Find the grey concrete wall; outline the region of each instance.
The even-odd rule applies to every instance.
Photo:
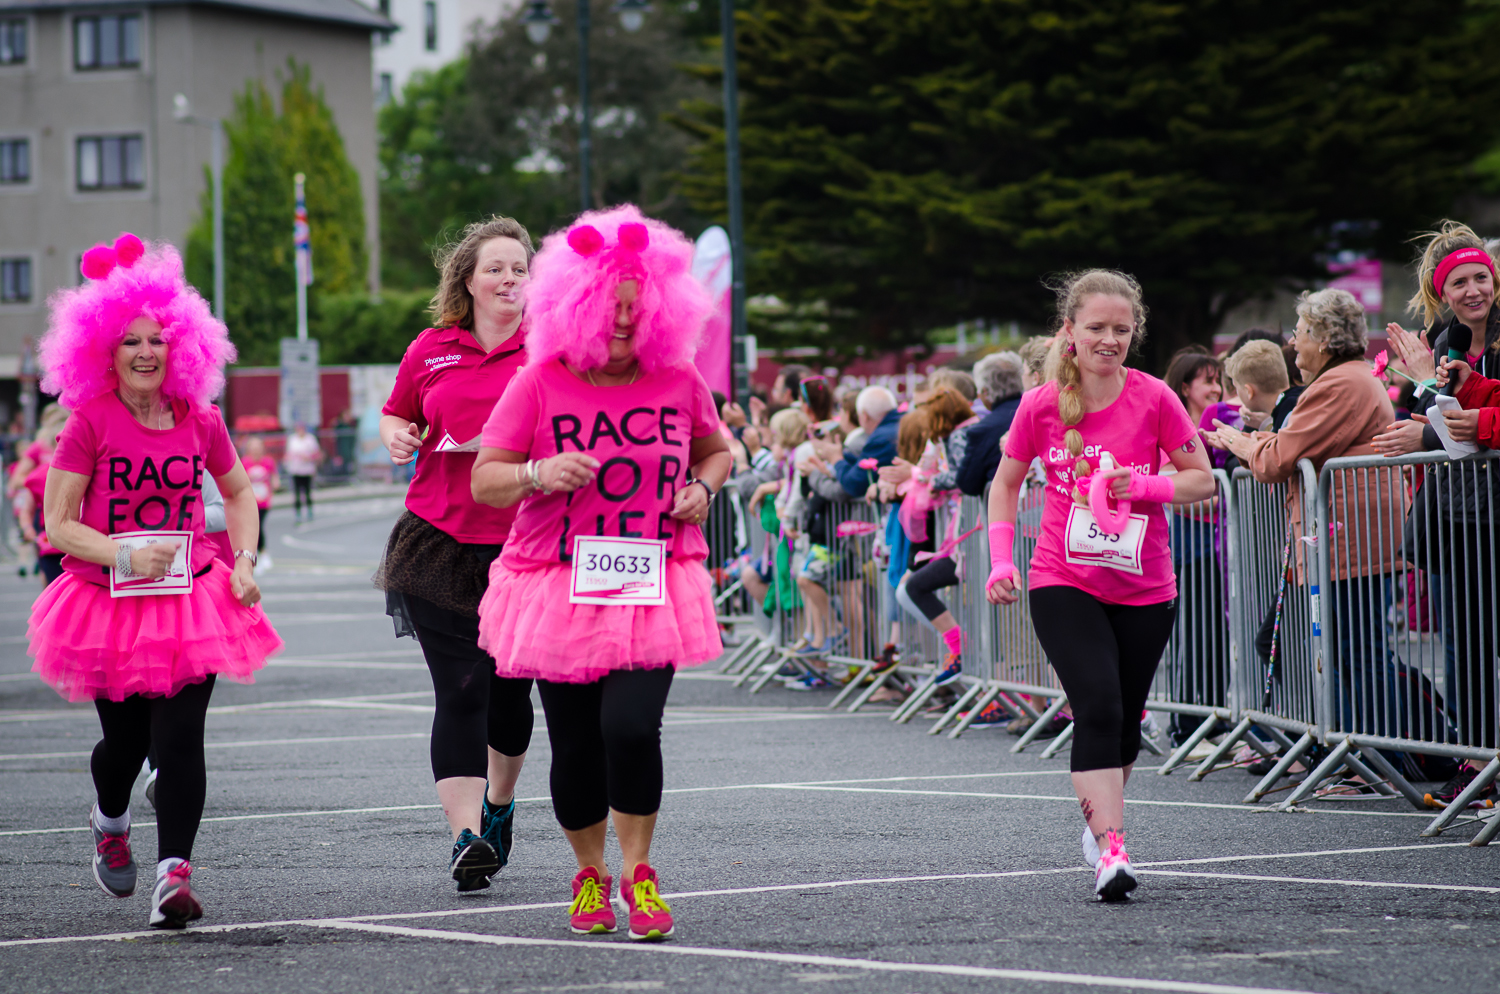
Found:
[[[252,79],[259,79],[276,94],[289,57],[311,66],[314,84],[322,87],[360,181],[365,209],[370,286],[379,286],[376,132],[371,85],[371,43],[367,31],[296,19],[281,19],[224,8],[186,5],[143,8],[141,68],[81,73],[72,70],[71,15],[63,11],[30,14],[28,65],[0,68],[0,137],[25,136],[31,140],[32,181],[21,188],[0,186],[0,257],[26,255],[33,259],[33,299],[30,304],[0,305],[0,379],[15,376],[25,339],[39,337],[46,328],[45,298],[56,288],[77,283],[77,260],[84,250],[125,230],[182,246],[197,214],[212,146],[209,128],[180,124],[173,119],[173,95],[184,92],[198,117],[228,117],[235,96]],[[145,188],[133,191],[81,192],[75,188],[75,139],[81,134],[138,133],[144,136]],[[292,237],[289,205],[286,237]]]

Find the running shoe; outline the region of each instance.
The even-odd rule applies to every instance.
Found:
[[[958,679],[962,674],[962,659],[959,654],[948,652],[946,659],[946,667],[935,677],[934,686],[942,687]]]
[[[486,794],[483,800],[482,811],[481,836],[498,855],[500,868],[505,867],[508,863],[513,843],[513,826],[515,811],[515,802],[514,797],[504,808],[491,805]]]
[[[1012,716],[995,701],[990,701],[969,724],[968,728],[998,728],[1003,727],[1010,721]]]
[[[871,674],[882,674],[899,665],[900,657],[895,643],[886,643],[879,656],[874,660],[875,664]]]
[[[1099,845],[1097,840],[1089,827],[1085,825],[1083,831],[1081,842],[1084,860],[1088,865],[1097,869],[1101,856]]]
[[[794,691],[803,692],[826,688],[830,684],[821,676],[814,673],[807,673],[799,678],[785,683],[786,689]]]
[[[1139,886],[1120,834],[1112,830],[1105,837],[1109,848],[1102,852],[1096,865],[1096,899],[1105,902],[1117,902],[1125,900],[1130,892]]]
[[[156,788],[159,771],[159,769],[151,769],[148,773],[144,788],[144,795],[154,812],[156,809]]]
[[[606,875],[601,877],[597,868],[588,867],[578,873],[572,881],[573,901],[569,908],[571,930],[577,934],[603,934],[616,932],[616,917],[610,901],[612,878]]]
[[[193,869],[186,860],[180,862],[157,881],[153,895],[153,904],[149,922],[152,927],[170,929],[180,929],[202,916],[202,907],[192,890],[188,881]]]
[[[1430,808],[1442,809],[1453,803],[1479,773],[1468,765],[1461,765],[1458,771],[1444,786],[1434,793],[1427,793],[1424,797],[1425,804]],[[1487,808],[1495,806],[1497,791],[1495,782],[1492,781],[1482,789],[1470,803],[1471,807]]]
[[[674,931],[674,922],[668,906],[657,891],[657,872],[646,863],[638,864],[634,873],[635,883],[622,883],[621,896],[628,912],[629,922],[629,938],[639,941],[658,941],[670,937]]]
[[[137,868],[129,844],[129,832],[118,834],[107,833],[95,825],[95,807],[90,807],[89,822],[96,850],[93,860],[94,875],[97,883],[104,892],[115,897],[124,898],[133,895],[137,882]]]
[[[500,868],[500,858],[496,851],[484,837],[475,835],[470,829],[463,829],[454,843],[450,863],[450,872],[459,892],[468,892],[490,887],[490,879]]]
[[[800,658],[819,657],[827,655],[830,650],[830,640],[826,640],[820,644],[810,642],[790,650],[790,654]]]

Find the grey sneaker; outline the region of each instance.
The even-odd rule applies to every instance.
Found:
[[[188,923],[202,917],[202,907],[188,882],[193,869],[188,862],[182,861],[158,880],[153,893],[153,905],[149,920],[151,927],[167,929],[184,929]]]
[[[111,834],[104,832],[94,824],[95,807],[91,807],[89,814],[89,823],[95,846],[93,865],[94,876],[101,890],[112,896],[123,898],[133,895],[137,882],[137,868],[129,844],[129,833]]]

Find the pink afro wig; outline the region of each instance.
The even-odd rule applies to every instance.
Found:
[[[538,362],[561,357],[580,369],[598,368],[608,360],[608,345],[614,326],[617,286],[624,280],[637,280],[635,350],[644,372],[691,365],[712,305],[709,293],[691,273],[694,245],[680,232],[661,222],[644,217],[634,205],[623,205],[609,210],[585,213],[567,230],[548,234],[532,265],[534,274],[525,291],[528,356]]]
[[[91,281],[79,287],[59,290],[50,299],[50,324],[37,349],[44,373],[41,389],[58,396],[62,405],[73,410],[118,386],[113,357],[129,323],[144,315],[159,323],[170,349],[162,393],[203,410],[225,387],[224,366],[237,356],[225,326],[214,318],[206,301],[185,281],[181,259],[173,246],[162,244],[148,248],[134,234],[124,233],[111,245],[96,245],[84,254],[80,271]]]

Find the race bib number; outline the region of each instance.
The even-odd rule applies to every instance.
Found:
[[[635,538],[614,538],[579,535],[574,542],[569,602],[576,604],[659,606],[665,604],[664,578],[666,554],[666,541]]]
[[[123,578],[116,569],[110,569],[110,594],[112,598],[190,593],[193,587],[193,579],[190,567],[193,532],[185,531],[137,531],[110,535],[111,539],[133,550],[141,549],[160,542],[179,542],[175,556],[166,574],[162,577],[154,579],[132,575]]]
[[[1071,564],[1102,567],[1142,575],[1141,555],[1148,521],[1146,514],[1132,514],[1126,527],[1119,535],[1111,536],[1101,528],[1089,508],[1075,503],[1070,510],[1067,524],[1066,561]]]

